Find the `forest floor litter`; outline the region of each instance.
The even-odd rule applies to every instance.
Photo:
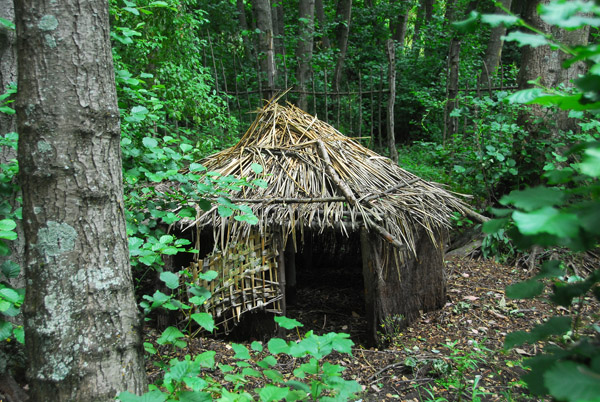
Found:
[[[303,323],[300,334],[312,329],[317,335],[332,332],[348,332],[355,344],[351,356],[335,352],[324,359],[344,367],[343,378],[356,380],[365,390],[357,400],[370,401],[453,401],[458,400],[507,401],[538,400],[530,395],[519,379],[524,370],[520,363],[523,358],[535,355],[539,350],[539,345],[525,345],[510,351],[503,351],[504,338],[507,333],[518,330],[528,330],[552,315],[569,313],[566,309],[557,308],[540,300],[512,300],[505,297],[505,286],[532,276],[526,270],[500,264],[491,260],[451,257],[446,261],[447,283],[447,303],[442,309],[423,314],[420,319],[389,337],[386,348],[363,347],[366,331],[363,302],[355,286],[343,288],[331,281],[321,280],[318,286],[298,289],[298,301],[305,301],[288,310],[288,316]],[[189,340],[188,347],[171,355],[170,349],[160,348],[163,359],[189,354],[193,356],[208,350],[215,350],[217,363],[233,365],[233,351],[229,340],[202,337]],[[301,362],[289,356],[285,359],[279,358],[279,371],[290,374]],[[154,381],[163,373],[156,367],[154,358],[146,364],[150,382]],[[582,317],[588,317],[599,308],[595,301],[589,300],[583,311]],[[154,340],[158,336],[156,330],[149,330],[146,336]],[[297,339],[296,331],[288,331],[288,339]],[[258,381],[250,389],[262,384]]]

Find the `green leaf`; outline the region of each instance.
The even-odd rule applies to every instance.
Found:
[[[536,187],[523,190],[515,190],[501,199],[500,203],[504,205],[513,205],[518,208],[529,212],[543,207],[559,205],[563,203],[565,199],[565,194],[562,190],[552,187],[545,187]]]
[[[228,207],[223,205],[219,205],[218,208],[218,214],[222,217],[228,217],[232,215],[233,214],[233,210],[232,209]]]
[[[298,321],[294,319],[288,318],[284,316],[275,316],[274,318],[275,322],[279,324],[282,327],[289,330],[292,329],[299,327],[303,327],[303,324],[302,324]]]
[[[189,170],[192,172],[203,172],[207,170],[204,166],[198,163],[191,163],[189,167]]]
[[[268,343],[267,345],[268,349],[272,354],[276,355],[282,353],[286,353],[288,352],[290,348],[287,342],[282,339],[278,338],[271,338]]]
[[[152,149],[157,147],[158,145],[158,144],[157,140],[151,137],[144,137],[142,140],[143,145],[148,148]]]
[[[509,221],[509,219],[505,218],[503,219],[493,219],[484,223],[482,227],[483,232],[489,234],[491,234],[499,232],[500,230],[504,230]]]
[[[508,103],[513,104],[528,104],[532,102],[541,97],[546,96],[546,94],[539,88],[532,88],[518,91],[506,97],[505,99]]]
[[[519,31],[512,31],[507,35],[502,38],[506,41],[512,41],[517,42],[519,47],[526,46],[537,47],[550,44],[550,43],[544,36],[537,34],[531,34]]]
[[[235,352],[234,358],[242,360],[249,360],[251,357],[248,349],[243,345],[235,343],[230,344]]]
[[[6,260],[1,266],[1,270],[4,275],[8,278],[17,278],[21,270],[20,266],[16,263],[10,260]]]
[[[0,220],[0,231],[12,231],[15,227],[16,229],[16,223],[14,220],[10,219],[2,219],[4,220]]]
[[[9,247],[1,240],[0,241],[0,256],[6,256],[10,255],[11,251]]]
[[[261,352],[263,351],[263,347],[262,343],[257,341],[253,341],[250,346],[252,350],[259,352]]]
[[[552,396],[559,400],[564,400],[570,402],[583,402],[600,401],[600,373],[594,372],[587,367],[571,361],[559,361],[544,373],[544,383]]]
[[[594,147],[592,148],[587,148],[584,153],[583,161],[578,165],[581,170],[581,172],[589,176],[597,178],[600,177],[600,147]]]
[[[167,394],[157,390],[153,390],[142,395],[143,396],[138,396],[127,391],[119,393],[117,397],[118,400],[124,402],[165,402],[169,396]]]
[[[0,341],[3,341],[11,337],[13,325],[9,322],[5,321],[2,319],[0,319]]]
[[[566,237],[573,238],[577,236],[579,229],[579,221],[576,215],[569,213],[564,213],[552,207],[545,207],[535,211],[527,213],[516,211],[513,214],[514,221],[520,232],[525,235],[533,235],[545,233],[551,234],[560,237]]]
[[[274,370],[264,370],[263,373],[265,376],[275,383],[279,383],[283,382],[284,378],[282,374],[278,371]]]
[[[157,343],[161,345],[166,344],[171,344],[175,343],[178,339],[184,337],[184,334],[176,328],[172,326],[166,328],[161,335],[157,340]]]
[[[206,368],[213,369],[215,365],[215,358],[216,352],[214,351],[206,351],[196,356],[195,361],[202,367]]]
[[[23,345],[25,342],[24,332],[24,328],[22,326],[18,326],[13,328],[13,334],[15,338],[19,343]]]
[[[557,283],[554,289],[554,293],[551,297],[551,300],[555,303],[562,306],[567,307],[571,305],[573,298],[579,297],[583,295],[589,291],[593,284],[593,280],[589,278],[587,280],[582,282],[568,283],[570,284],[561,283]]]
[[[477,28],[477,24],[479,20],[480,14],[476,11],[471,11],[470,15],[464,20],[460,21],[456,21],[451,24],[453,28],[462,33],[473,32]]]
[[[251,164],[251,169],[257,174],[259,174],[263,172],[263,168],[260,164],[254,163]]]
[[[179,276],[176,274],[172,272],[168,271],[163,271],[160,275],[160,281],[161,279],[165,283],[167,287],[171,289],[175,289],[179,287]]]
[[[2,25],[11,30],[15,30],[16,29],[15,25],[12,21],[2,18],[0,18],[0,25]]]
[[[536,279],[557,277],[565,274],[562,268],[562,263],[557,260],[550,260],[543,263],[539,273],[535,277]]]
[[[203,273],[198,273],[198,277],[203,280],[207,281],[211,281],[218,277],[218,273],[217,272],[213,270],[210,270]]]
[[[535,341],[541,340],[553,335],[561,335],[565,333],[571,329],[572,322],[572,318],[567,316],[555,316],[550,318],[547,322],[537,326],[532,330],[532,334],[536,337]]]
[[[179,402],[213,402],[212,394],[208,392],[200,392],[193,390],[195,391],[181,391],[179,394]],[[188,382],[193,381],[199,382],[204,380],[198,378],[186,378],[185,381],[187,386],[189,386]]]
[[[503,25],[507,27],[514,25],[518,22],[519,18],[513,15],[499,14],[482,14],[481,17],[481,21],[493,27],[497,27],[498,26]]]
[[[506,296],[512,299],[530,299],[536,297],[542,293],[544,288],[544,284],[535,279],[531,279],[511,285],[506,288]]]
[[[182,151],[183,152],[187,152],[193,149],[193,146],[189,144],[181,143],[179,146]]]
[[[590,15],[582,15],[599,11],[594,8],[594,2],[570,1],[553,1],[548,4],[541,3],[539,7],[539,12],[541,19],[548,24],[567,29],[575,29],[580,28],[586,25],[596,26],[600,25],[600,18],[594,17]]]
[[[206,330],[210,332],[211,332],[216,328],[215,325],[214,320],[211,314],[204,312],[200,313],[195,313],[190,316],[196,323]]]
[[[248,376],[258,378],[262,378],[262,376],[261,372],[257,370],[250,367],[247,367],[242,370],[242,373],[244,376]]]
[[[0,298],[2,298],[12,304],[17,304],[21,302],[21,297],[18,292],[11,288],[1,288],[0,291]]]
[[[277,364],[277,360],[275,357],[271,356],[266,356],[266,357],[258,362],[257,363],[258,366],[264,369],[274,366]]]
[[[258,388],[254,390],[258,393],[260,398],[261,402],[266,402],[279,401],[285,398],[289,392],[289,388],[285,387],[286,388],[282,388],[272,385],[267,385],[263,388]]]

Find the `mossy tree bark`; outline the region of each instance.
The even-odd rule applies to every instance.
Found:
[[[122,169],[120,155],[120,130],[109,34],[108,2],[100,0],[15,0],[17,35],[18,75],[17,120],[20,137],[18,155],[23,195],[23,217],[26,242],[26,299],[23,307],[32,401],[111,401],[119,391],[142,392],[146,386],[140,331],[140,318],[136,305],[129,261],[123,207]]]

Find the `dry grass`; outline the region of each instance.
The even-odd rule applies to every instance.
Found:
[[[210,156],[199,162],[209,170],[225,175],[265,180],[268,184],[267,188],[249,187],[229,194],[232,201],[250,205],[258,219],[260,232],[272,226],[281,226],[285,237],[291,234],[296,238],[296,231],[305,227],[321,229],[332,228],[345,232],[365,226],[406,251],[414,253],[415,236],[420,225],[433,237],[436,228],[447,227],[453,211],[463,211],[463,202],[436,183],[425,181],[342,134],[331,126],[291,105],[283,106],[273,100],[259,112],[256,119],[237,145]],[[201,211],[193,224],[201,228],[208,225],[214,227],[216,238],[244,238],[250,230],[249,224],[219,217],[216,205],[210,211]],[[252,168],[253,163],[265,168],[259,175]]]

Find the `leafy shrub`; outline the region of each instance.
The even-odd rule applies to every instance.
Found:
[[[127,392],[121,393],[118,398],[124,402],[147,401],[252,401],[256,398],[261,401],[298,401],[307,400],[330,401],[347,401],[363,389],[356,381],[342,379],[343,367],[322,360],[334,351],[351,355],[352,342],[348,334],[330,333],[320,336],[310,331],[296,341],[289,341],[279,338],[271,338],[266,347],[260,342],[252,342],[249,348],[244,345],[233,343],[235,365],[215,364],[215,351],[207,351],[193,357],[186,355],[181,359],[174,358],[162,363],[165,376],[146,393],[140,397]],[[213,319],[208,313],[196,312],[211,295],[207,290],[189,281],[186,272],[182,270],[181,275],[186,286],[180,287],[180,276],[170,272],[163,272],[160,277],[174,293],[167,295],[158,291],[152,296],[145,296],[141,305],[146,313],[159,308],[182,311],[186,317],[186,327],[181,329],[172,326],[165,329],[157,340],[158,345],[171,345],[174,349],[187,347],[186,337],[195,335],[190,323],[194,322],[202,329],[212,332],[215,328]],[[302,359],[302,363],[293,371],[292,377],[285,375],[278,368],[278,357]],[[284,317],[275,317],[275,321],[283,328],[290,330],[303,326],[298,321]],[[151,343],[145,342],[146,352],[165,360]],[[180,302],[176,296],[190,293],[189,305]],[[213,270],[202,274],[202,279],[211,280],[217,276]],[[254,387],[257,382],[265,386]]]
[[[598,341],[600,330],[597,324],[597,313],[591,317],[592,325],[582,328],[577,316],[587,299],[594,298],[600,302],[600,269],[593,270],[586,279],[569,276],[560,261],[550,260],[543,264],[539,273],[529,280],[507,287],[506,296],[513,298],[527,298],[542,297],[549,286],[549,302],[567,309],[571,314],[554,316],[547,321],[534,327],[530,332],[520,331],[506,335],[505,346],[510,348],[527,343],[531,344],[544,343],[544,351],[523,362],[532,369],[523,378],[534,395],[549,395],[556,400],[573,402],[586,401],[597,401],[600,394],[600,345]],[[586,142],[571,148],[560,164],[547,164],[543,176],[547,185],[512,192],[499,201],[505,208],[493,210],[499,218],[483,225],[487,233],[497,233],[510,225],[507,232],[517,246],[524,249],[537,245],[545,247],[560,246],[579,252],[597,247],[600,240],[600,142],[589,136]],[[530,29],[534,34],[514,32],[506,38],[522,45],[551,45],[573,56],[567,64],[583,59],[592,65],[586,75],[574,81],[576,86],[574,91],[538,87],[518,92],[508,99],[513,102],[533,103],[576,111],[570,116],[583,117],[583,111],[590,111],[594,116],[588,127],[598,127],[597,114],[600,107],[600,90],[597,63],[600,50],[596,44],[571,49],[561,44],[549,35],[542,35],[518,17],[510,16],[482,16],[483,20],[496,24],[509,22]],[[600,26],[600,7],[593,2],[576,2],[554,1],[539,8],[541,18],[548,23],[564,29],[576,29],[587,25]]]

